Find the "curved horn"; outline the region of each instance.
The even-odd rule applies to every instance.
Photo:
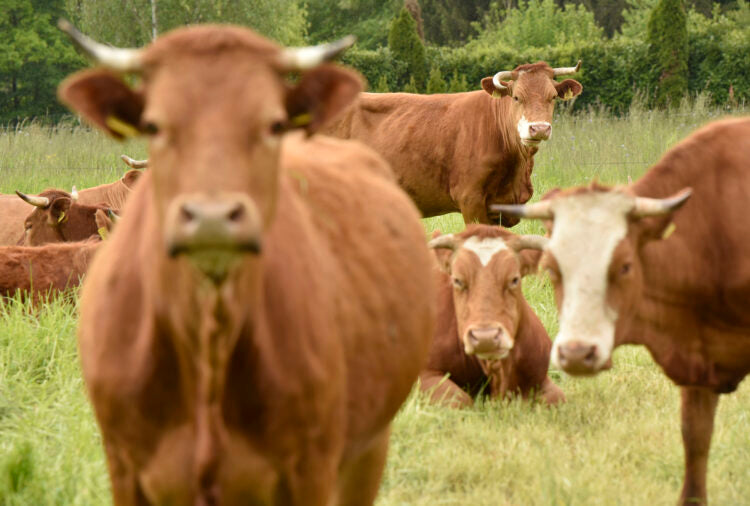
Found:
[[[27,195],[17,190],[14,192],[22,199],[28,203],[37,207],[41,207],[43,208],[49,206],[50,201],[47,197],[33,196]]]
[[[683,205],[692,194],[692,188],[688,187],[683,189],[671,196],[663,199],[659,199],[640,197],[635,197],[635,206],[631,212],[631,216],[638,217],[656,216],[666,214],[677,209]]]
[[[491,205],[490,208],[493,211],[499,212],[504,215],[532,219],[553,219],[553,214],[551,208],[551,201],[547,200],[527,205]]]
[[[95,41],[82,33],[74,27],[71,23],[64,19],[58,21],[58,28],[68,35],[77,47],[95,62],[101,65],[117,71],[136,73],[140,71],[142,67],[141,58],[141,50],[135,49],[124,49],[104,45]]]
[[[456,250],[458,245],[458,240],[454,234],[446,234],[430,240],[427,244],[427,246],[432,249],[445,249]]]
[[[119,222],[120,218],[120,216],[115,213],[115,212],[108,208],[107,211],[107,215],[111,221],[115,224]]]
[[[500,80],[509,80],[512,76],[512,71],[500,71],[493,76],[493,83],[497,89],[507,89],[507,87],[502,84]]]
[[[350,47],[355,43],[356,39],[353,35],[349,35],[339,40],[329,43],[313,46],[294,48],[288,48],[284,49],[281,55],[280,63],[285,70],[291,71],[304,70],[312,68],[324,62],[332,59]]]
[[[71,197],[73,201],[77,201],[79,199],[79,195],[76,186],[72,186]]]
[[[580,59],[574,67],[567,67],[555,68],[553,69],[554,77],[556,77],[573,74],[579,71],[582,62]]]
[[[142,160],[136,160],[122,153],[121,158],[125,164],[132,168],[137,169],[148,168],[148,159]]]
[[[522,235],[518,236],[518,241],[514,245],[514,250],[519,251],[525,249],[544,250],[546,246],[549,241],[549,238],[539,235],[531,234],[526,235]]]

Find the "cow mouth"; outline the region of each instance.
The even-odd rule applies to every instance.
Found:
[[[507,358],[510,350],[506,349],[500,349],[495,352],[487,353],[476,354],[477,358],[488,361],[492,361],[501,360]]]
[[[250,241],[246,243],[231,245],[203,245],[199,246],[182,244],[171,245],[167,248],[169,257],[174,258],[181,256],[187,259],[194,268],[216,285],[222,284],[227,278],[232,270],[247,257],[255,257],[261,253],[260,241]]]
[[[539,139],[522,139],[522,143],[527,146],[533,146],[531,147],[537,146],[543,141]]]

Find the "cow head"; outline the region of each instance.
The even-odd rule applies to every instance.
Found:
[[[18,245],[31,246],[37,246],[49,243],[77,241],[83,240],[97,234],[97,226],[95,216],[97,210],[108,208],[104,205],[85,205],[77,202],[77,194],[74,189],[73,194],[58,190],[47,190],[35,196],[26,195],[16,190],[17,195],[33,207],[33,211],[26,217],[24,225],[25,232]]]
[[[257,254],[261,248],[261,237],[274,218],[278,189],[279,162],[282,134],[296,128],[312,133],[354,99],[362,88],[361,79],[354,73],[325,63],[354,42],[352,38],[316,47],[284,49],[246,29],[237,27],[199,26],[175,30],[142,50],[115,49],[96,43],[63,21],[60,27],[72,37],[74,42],[104,67],[141,76],[141,86],[133,90],[116,73],[102,68],[81,72],[64,81],[59,90],[60,99],[97,126],[117,138],[142,134],[150,137],[148,166],[152,172],[153,189],[165,251],[170,257],[185,256],[214,282],[221,282],[244,253]],[[295,84],[288,83],[286,79],[292,73],[302,74]]]
[[[453,296],[459,334],[466,353],[484,359],[504,359],[513,347],[522,311],[523,295],[521,289],[521,277],[536,268],[532,258],[519,253],[525,249],[541,249],[546,239],[539,236],[517,236],[502,228],[475,224],[459,234],[448,234],[434,238],[429,244],[430,248],[451,250],[451,254],[444,256],[438,255],[441,267],[451,278],[454,288]]]
[[[634,196],[624,191],[594,185],[560,192],[549,199],[529,206],[493,206],[496,210],[516,216],[547,220],[552,234],[539,264],[548,271],[554,285],[561,326],[552,349],[551,362],[573,375],[594,374],[608,365],[619,335],[625,335],[633,319],[635,307],[642,290],[643,280],[639,251],[649,241],[662,239],[672,219],[671,214],[687,200],[691,193],[689,187],[669,198],[655,199]]]
[[[484,90],[491,95],[498,98],[507,97],[511,100],[511,117],[516,125],[521,142],[527,146],[538,146],[540,142],[549,139],[551,132],[551,123],[556,99],[569,100],[581,93],[582,85],[577,81],[572,79],[556,82],[555,77],[571,74],[579,70],[581,61],[575,67],[561,68],[552,68],[544,62],[521,65],[510,71],[501,71],[490,77],[484,78],[481,83]]]

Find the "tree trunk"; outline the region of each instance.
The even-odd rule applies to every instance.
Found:
[[[151,10],[151,14],[152,36],[152,40],[156,39],[158,34],[157,25],[157,15],[156,11],[157,7],[157,0],[150,0]]]

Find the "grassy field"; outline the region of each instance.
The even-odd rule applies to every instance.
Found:
[[[569,402],[553,410],[520,402],[480,402],[472,409],[454,411],[426,404],[423,398],[413,394],[395,420],[390,454],[378,505],[548,505],[673,504],[677,499],[683,471],[678,409],[679,392],[656,367],[644,349],[628,347],[614,353],[615,368],[592,379],[577,380],[555,371],[550,373],[566,394]],[[33,314],[19,302],[0,306],[0,505],[109,504],[108,477],[99,435],[84,393],[75,347],[76,302],[55,301]],[[700,99],[669,114],[633,108],[629,116],[618,120],[596,112],[574,116],[559,115],[555,120],[553,137],[538,154],[534,176],[535,200],[553,187],[587,183],[594,177],[605,183],[625,183],[629,175],[636,180],[665,150],[699,126],[726,113],[708,109]],[[49,186],[81,188],[117,178],[126,170],[117,157],[124,152],[136,157],[146,156],[143,142],[122,145],[108,140],[98,133],[78,128],[47,129],[32,124],[0,133],[0,192],[37,192]],[[750,423],[746,406],[750,406],[750,388],[742,384],[736,394],[723,398],[718,411],[709,470],[709,496],[713,504],[750,504]],[[551,335],[558,329],[549,282],[542,276],[525,278],[524,291]],[[458,231],[464,224],[456,214],[424,221],[426,230]],[[542,232],[537,223],[521,223],[516,232]]]

